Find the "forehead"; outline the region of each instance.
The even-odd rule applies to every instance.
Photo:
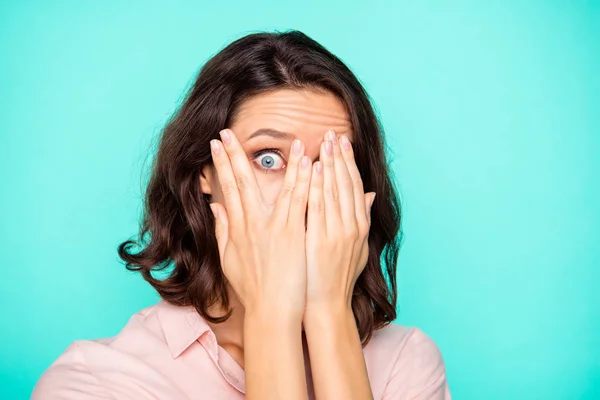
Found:
[[[286,139],[291,140],[294,136],[304,141],[307,147],[320,143],[328,129],[332,129],[338,134],[347,134],[351,140],[353,139],[350,119],[343,104],[338,97],[329,92],[306,89],[278,89],[278,90],[253,96],[241,104],[237,111],[231,128],[243,144],[253,133],[260,129],[269,129],[290,134]]]

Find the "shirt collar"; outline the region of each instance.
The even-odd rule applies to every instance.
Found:
[[[213,339],[214,335],[210,327],[193,306],[182,307],[173,305],[163,300],[157,303],[157,315],[168,347],[173,358],[179,357],[188,347],[205,334],[209,335]],[[208,340],[212,343],[216,346],[216,340]]]

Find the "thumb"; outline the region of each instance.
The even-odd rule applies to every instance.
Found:
[[[228,238],[228,221],[227,214],[225,208],[221,204],[217,203],[211,203],[210,206],[212,212],[215,218],[215,234],[217,241],[220,255],[222,260],[224,252],[225,246],[227,242]]]
[[[371,225],[371,211],[372,207],[376,194],[375,192],[370,192],[365,195],[365,204],[367,217],[369,225],[370,227]]]

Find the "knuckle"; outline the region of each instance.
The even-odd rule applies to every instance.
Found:
[[[226,181],[221,183],[221,190],[224,195],[229,195],[233,193],[237,190],[237,184],[233,181]]]
[[[360,238],[365,238],[368,236],[370,228],[367,222],[363,223],[359,223],[358,226],[358,234]]]
[[[294,195],[292,200],[295,205],[302,206],[306,201],[306,196],[303,194],[298,194]]]
[[[361,178],[359,174],[357,174],[354,180],[354,185],[362,192],[364,192],[363,183]]]
[[[315,213],[320,214],[324,213],[325,209],[324,203],[320,201],[312,201],[310,204],[310,210]]]
[[[350,176],[347,176],[343,181],[342,183],[345,188],[349,189],[353,189],[354,187],[354,182],[351,178]]]
[[[236,176],[235,180],[237,187],[240,191],[245,190],[247,189],[248,183],[246,177],[242,176]]]
[[[281,196],[284,197],[290,196],[293,192],[295,187],[293,184],[284,184],[281,190]]]
[[[357,222],[358,229],[358,233],[362,234],[363,235],[367,235],[369,232],[370,227],[369,224],[369,220],[367,219],[363,221],[362,220]]]
[[[332,188],[328,190],[331,198],[333,201],[337,203],[338,199],[338,191],[334,188],[332,186]]]
[[[359,233],[358,229],[355,225],[351,225],[353,226],[348,227],[343,230],[343,237],[346,239],[354,241],[358,239],[359,237]]]

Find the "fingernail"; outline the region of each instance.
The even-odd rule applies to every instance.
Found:
[[[309,157],[305,156],[303,156],[301,162],[301,168],[306,169],[308,167],[309,163]]]
[[[220,133],[220,135],[224,143],[229,144],[231,141],[231,137],[228,131],[229,130],[221,130]]]
[[[334,141],[335,134],[333,130],[328,130],[326,134],[326,139],[332,141]]]
[[[338,142],[338,138],[336,134],[332,134],[331,137],[331,139],[332,143],[337,144]]]
[[[212,204],[210,204],[210,207],[213,214],[215,218],[215,220],[218,216],[218,211],[216,207]]]
[[[319,161],[318,161],[313,164],[314,168],[317,173],[321,173],[322,171],[322,163]]]
[[[347,136],[346,135],[342,135],[341,139],[342,145],[345,149],[349,149],[351,148],[351,144]]]
[[[218,140],[211,140],[211,147],[214,153],[218,155],[221,154],[221,147]]]
[[[295,138],[293,145],[293,150],[294,154],[299,154],[301,150],[301,144],[300,140],[296,139]]]
[[[333,151],[332,146],[332,142],[328,140],[328,141],[325,142],[325,148],[326,152],[328,155],[332,155]]]

